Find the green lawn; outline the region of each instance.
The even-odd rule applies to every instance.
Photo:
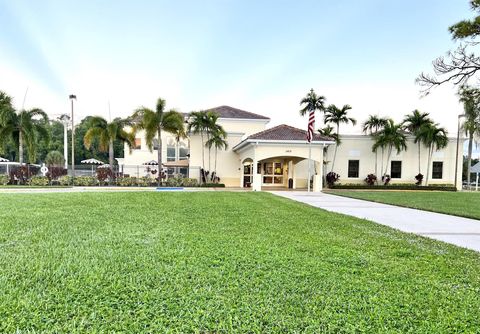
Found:
[[[180,193],[137,192],[133,193],[102,193],[28,194],[0,195],[0,333],[52,333],[229,332],[364,332],[431,333],[476,332],[480,327],[480,254],[457,247],[400,232],[362,220],[323,211],[265,193],[202,192]]]
[[[480,193],[468,192],[419,191],[347,191],[339,190],[330,193],[344,196],[384,203],[419,209],[430,211],[443,213],[476,219],[480,219]]]

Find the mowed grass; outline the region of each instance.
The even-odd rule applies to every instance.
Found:
[[[461,192],[427,191],[347,191],[339,190],[331,193],[335,194],[360,199],[395,205],[448,214],[476,219],[480,219],[480,192]]]
[[[0,333],[79,333],[248,332],[362,332],[433,333],[476,332],[480,327],[480,254],[446,244],[399,232],[367,221],[327,212],[265,193],[240,193],[218,192],[172,193],[139,192],[135,193],[106,193],[24,194],[0,195]]]

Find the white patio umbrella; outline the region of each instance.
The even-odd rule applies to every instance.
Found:
[[[93,158],[89,159],[83,160],[79,163],[83,164],[87,164],[92,165],[91,170],[93,176],[94,169],[93,165],[104,165],[104,162],[101,161]]]
[[[103,164],[103,165],[96,167],[99,168],[110,168],[110,165],[108,164]]]

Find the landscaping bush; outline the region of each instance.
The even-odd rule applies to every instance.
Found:
[[[49,171],[48,172],[46,175],[50,180],[57,180],[59,177],[67,175],[67,169],[63,168],[65,167],[53,166],[48,166]]]
[[[7,185],[9,183],[9,179],[10,179],[8,175],[4,174],[3,174],[1,175],[0,176],[0,185]]]
[[[424,186],[418,186],[414,184],[400,184],[378,185],[371,186],[364,184],[338,184],[331,187],[331,189],[360,190],[369,190],[373,189],[380,190],[419,190],[432,191],[430,190],[439,191],[456,191],[456,189],[453,185],[447,184],[443,184]]]
[[[29,179],[33,176],[38,174],[39,170],[39,167],[31,165],[22,165],[24,166],[19,166],[13,167],[10,171],[10,183],[15,183],[15,181],[19,184],[27,184]]]
[[[58,181],[57,179],[59,185],[64,186],[68,186],[72,185],[72,177],[65,175],[60,177],[59,176]]]
[[[75,177],[74,181],[74,185],[77,186],[94,186],[98,185],[98,181],[95,177],[87,176],[82,176],[78,177]]]
[[[173,177],[167,179],[165,183],[166,183],[166,186],[171,187],[179,187],[183,185],[183,181],[184,179],[182,175],[180,174],[178,174]]]
[[[100,185],[107,185],[110,181],[114,179],[114,176],[112,170],[109,168],[97,168],[96,173],[96,177]]]
[[[213,188],[217,187],[218,188],[225,188],[225,184],[219,183],[204,183],[200,185],[200,187]]]
[[[122,178],[117,178],[116,181],[118,186],[124,186],[128,187],[129,186],[133,186],[137,185],[137,179],[134,177],[120,177]]]
[[[29,181],[29,185],[34,186],[48,186],[49,184],[49,178],[45,176],[33,176]]]
[[[334,172],[329,172],[326,176],[326,182],[329,188],[333,187],[336,182],[340,179],[340,175]]]
[[[183,179],[183,183],[182,185],[186,187],[196,187],[198,186],[198,182],[197,179],[193,178],[185,178]]]
[[[140,178],[136,178],[136,180],[135,181],[137,186],[142,187],[146,187],[150,186],[155,182],[157,182],[154,179],[146,177],[142,177]]]
[[[415,177],[416,183],[414,183],[418,186],[422,184],[423,178],[424,177],[423,174],[420,173],[416,175]]]
[[[383,182],[385,186],[389,185],[389,184],[391,180],[391,179],[390,175],[383,175],[382,178],[382,182]]]
[[[375,174],[368,174],[366,178],[365,179],[365,183],[366,181],[367,185],[372,186],[376,184],[377,180],[377,178]]]

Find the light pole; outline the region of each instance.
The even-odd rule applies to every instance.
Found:
[[[73,181],[75,177],[75,170],[74,151],[74,136],[75,132],[74,123],[74,114],[73,101],[76,100],[76,95],[71,94],[70,96],[69,94],[69,98],[71,102],[71,124],[72,128],[71,137],[71,160],[72,166],[71,164],[72,174],[72,184],[73,186]]]
[[[466,114],[460,114],[459,116],[458,114],[457,131],[457,138],[456,147],[455,166],[455,172],[454,179],[455,177],[454,183],[455,189],[457,189],[458,177],[458,159],[459,151],[460,131],[460,119],[466,116],[464,115]],[[462,155],[462,160],[463,158],[463,153]]]
[[[68,169],[68,125],[71,117],[66,114],[62,114],[58,119],[63,123],[64,127],[64,151],[65,165],[65,169]]]

